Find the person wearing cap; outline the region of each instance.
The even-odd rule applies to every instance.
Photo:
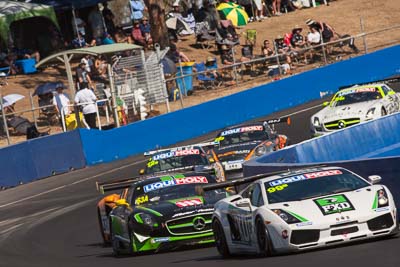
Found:
[[[86,83],[81,83],[81,89],[76,93],[74,101],[75,101],[75,104],[80,106],[86,122],[90,129],[96,128],[96,108],[97,108],[96,104],[97,98],[93,91],[92,90],[88,88],[88,84]]]
[[[70,102],[69,98],[63,91],[65,88],[63,84],[62,83],[58,83],[56,86],[56,92],[54,93],[52,102],[55,107],[55,108],[60,115],[60,119],[62,115],[64,117],[70,114],[71,112],[70,106]]]
[[[337,35],[336,31],[328,24],[324,22],[320,21],[316,21],[312,19],[307,19],[306,21],[306,25],[310,27],[314,27],[318,30],[322,37],[323,42],[325,43],[329,42],[333,40],[335,34]]]
[[[308,63],[307,58],[307,54],[305,50],[302,50],[306,47],[306,43],[302,34],[301,35],[302,29],[302,28],[297,25],[292,29],[292,36],[290,42],[291,45],[294,51],[299,55],[304,55],[304,61],[306,64]]]
[[[208,56],[206,60],[205,66],[207,71],[209,71],[208,75],[213,78],[219,82],[222,82],[222,75],[217,71],[218,67],[217,65],[216,58],[212,57],[213,56]]]
[[[287,45],[284,41],[284,38],[280,35],[279,34],[275,40],[275,45],[278,52],[278,54],[280,54],[282,58],[285,58],[288,65],[292,68],[294,68],[294,66],[292,66],[292,60],[291,56],[294,55],[292,51],[291,52],[291,47]]]

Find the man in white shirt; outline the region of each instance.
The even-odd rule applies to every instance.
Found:
[[[82,83],[81,85],[81,89],[76,93],[75,98],[75,104],[82,106],[82,112],[84,116],[84,118],[89,128],[96,128],[96,107],[97,109],[96,102],[97,98],[93,91],[89,89],[87,83]]]
[[[60,116],[65,116],[70,114],[70,101],[68,97],[64,92],[63,94],[64,85],[61,83],[60,83],[56,85],[56,92],[53,97],[53,104],[56,108],[57,112],[60,113]]]

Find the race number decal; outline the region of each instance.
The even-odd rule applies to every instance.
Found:
[[[143,196],[138,196],[140,197],[136,198],[135,203],[135,205],[140,205],[149,201],[148,195],[141,195]]]
[[[287,186],[288,188],[288,184],[281,184],[283,185],[279,185],[272,187],[270,187],[267,189],[268,193],[273,193],[277,191],[280,191],[286,188]]]
[[[327,215],[344,212],[354,210],[354,208],[350,201],[349,201],[345,195],[337,195],[333,196],[327,197],[316,199],[314,201],[321,211],[323,215]]]

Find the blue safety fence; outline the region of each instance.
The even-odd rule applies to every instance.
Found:
[[[308,140],[296,145],[264,156],[249,162],[248,164],[254,165],[266,163],[314,163],[345,160],[350,160],[385,157],[392,156],[400,156],[400,113],[386,116],[373,121],[363,123],[316,138]]]
[[[400,46],[394,46],[369,54],[310,71],[268,84],[262,85],[248,90],[215,100],[119,128],[107,131],[99,131],[82,129],[71,132],[34,140],[4,148],[0,150],[0,160],[2,167],[0,174],[0,185],[9,186],[38,179],[71,169],[122,159],[160,146],[164,147],[172,144],[208,133],[226,126],[257,118],[319,98],[321,92],[334,92],[340,86],[383,79],[400,73]],[[390,156],[394,150],[383,152]]]
[[[266,115],[320,98],[320,92],[335,92],[339,86],[383,79],[400,73],[400,46],[395,46],[383,50],[313,70],[271,83],[260,86],[222,98],[143,121],[110,131],[104,132],[81,130],[82,141],[86,158],[88,165],[111,161],[127,157],[160,146],[164,147],[185,140],[228,126]]]
[[[0,186],[9,187],[46,177],[76,169],[85,167],[85,160],[78,130],[66,133],[53,135],[30,140],[26,142],[6,147],[0,150],[0,160],[1,164],[0,179]]]

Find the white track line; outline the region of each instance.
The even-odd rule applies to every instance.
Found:
[[[147,161],[147,159],[145,160],[137,161],[133,163],[129,164],[116,168],[110,170],[102,173],[73,182],[73,183],[57,187],[43,192],[12,202],[6,204],[0,205],[0,208],[8,207],[9,206],[28,200],[59,190],[65,188],[69,186],[75,185],[98,177],[106,174],[114,172],[114,171],[123,169],[127,167],[142,163]]]

